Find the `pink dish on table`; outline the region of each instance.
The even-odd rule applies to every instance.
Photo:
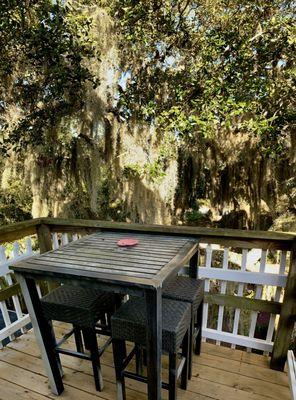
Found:
[[[127,239],[122,239],[117,242],[117,245],[120,247],[128,247],[137,245],[140,242],[136,239],[132,239],[126,238]]]

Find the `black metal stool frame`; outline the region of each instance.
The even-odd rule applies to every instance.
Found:
[[[93,373],[95,382],[95,386],[98,391],[102,391],[103,387],[103,382],[100,361],[100,357],[106,349],[111,343],[111,316],[121,303],[121,296],[99,291],[86,291],[80,288],[73,287],[69,286],[61,286],[45,296],[41,301],[44,315],[52,327],[52,321],[55,320],[71,323],[72,329],[63,336],[61,340],[56,343],[53,349],[61,370],[62,371],[59,354],[63,354],[90,361],[92,362]],[[76,347],[76,351],[62,347],[66,340],[74,334]],[[98,347],[97,334],[105,335],[109,336],[102,347]],[[86,354],[84,349],[88,350],[90,354]]]
[[[203,308],[203,304],[204,302],[202,301],[197,309],[198,310],[194,313],[193,309],[192,311],[191,330],[189,341],[190,341],[189,348],[190,346],[189,364],[188,373],[188,377],[190,380],[192,376],[193,350],[196,355],[200,355],[201,348],[202,334],[202,330]]]
[[[126,400],[125,387],[125,378],[133,379],[141,382],[148,383],[148,379],[140,373],[142,369],[140,361],[142,350],[146,348],[145,341],[145,334],[147,326],[147,315],[145,311],[144,303],[139,299],[131,298],[117,310],[111,319],[111,326],[113,350],[114,362],[116,374],[118,400]],[[189,302],[178,301],[164,298],[162,303],[165,313],[162,335],[162,354],[169,354],[169,383],[161,382],[162,388],[169,390],[169,400],[176,400],[177,396],[177,381],[181,376],[181,388],[186,390],[188,382],[189,356],[190,354],[190,341],[192,325],[192,311]],[[128,371],[125,369],[135,355],[136,361],[136,373]],[[126,351],[126,340],[136,344],[133,349],[127,356]],[[177,363],[180,355],[180,362]]]
[[[189,339],[189,347],[190,349],[189,356],[188,379],[190,380],[192,376],[193,351],[196,355],[200,355],[201,348],[202,334],[203,307],[204,301],[202,299],[199,305],[195,311],[192,304],[192,311],[190,332]],[[136,352],[136,362],[139,370],[142,369],[142,365],[147,365],[147,361],[146,350],[140,346],[139,347]],[[173,299],[173,296],[168,296],[167,298]],[[163,296],[165,298],[167,297],[164,294]],[[178,301],[184,301],[179,299],[178,299]]]
[[[92,362],[93,373],[95,382],[96,390],[101,391],[103,390],[103,380],[101,371],[100,358],[112,341],[111,337],[108,338],[102,347],[98,347],[97,340],[97,334],[108,335],[109,337],[111,333],[107,326],[100,324],[96,324],[95,328],[84,328],[75,326],[68,332],[56,343],[55,349],[56,355],[62,354],[72,356],[81,359],[88,360]],[[76,347],[77,351],[66,349],[61,347],[64,342],[73,335],[74,335]],[[90,353],[89,355],[84,352],[84,346]],[[84,344],[83,346],[82,335],[84,340]]]
[[[126,400],[125,378],[133,379],[147,384],[148,380],[145,376],[141,375],[139,371],[140,365],[137,361],[137,356],[136,359],[137,364],[136,368],[137,372],[135,373],[125,370],[135,354],[136,355],[139,347],[135,345],[131,352],[127,356],[125,341],[120,339],[112,339],[117,388],[117,400]],[[182,341],[181,350],[181,358],[179,364],[177,363],[178,357],[178,353],[169,353],[169,383],[162,382],[162,388],[169,391],[169,400],[177,400],[177,383],[179,378],[181,377],[181,389],[186,390],[188,383],[189,356],[190,352],[190,327],[186,333]]]

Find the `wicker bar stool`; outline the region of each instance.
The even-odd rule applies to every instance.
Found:
[[[200,279],[195,279],[184,276],[178,276],[163,288],[163,297],[174,300],[183,301],[191,304],[191,323],[190,346],[189,371],[188,376],[191,380],[192,372],[192,358],[193,346],[196,354],[199,355],[201,347],[201,338],[202,322],[203,310],[204,288],[204,280]]]
[[[46,319],[50,321],[55,320],[72,324],[74,328],[67,332],[63,337],[56,345],[56,352],[58,358],[60,353],[73,356],[91,361],[94,375],[96,389],[100,392],[103,388],[103,382],[100,364],[100,357],[111,342],[110,337],[100,349],[98,346],[96,334],[98,333],[110,336],[111,332],[110,327],[110,319],[116,308],[121,303],[121,298],[117,295],[94,289],[87,289],[75,286],[63,285],[52,291],[41,299],[42,308]],[[74,333],[77,352],[63,348],[61,346]],[[90,354],[85,354],[81,332],[83,335],[85,348],[89,350]]]
[[[126,370],[126,368],[133,357],[137,352],[138,346],[146,347],[146,313],[145,300],[141,298],[131,298],[116,311],[111,318],[111,324],[113,351],[117,385],[117,391],[118,400],[126,400],[125,385],[125,377],[147,383],[147,378],[143,376],[137,371],[134,373]],[[190,304],[163,298],[162,305],[162,313],[163,317],[162,324],[162,351],[169,354],[169,383],[162,383],[162,387],[169,390],[169,400],[177,400],[177,380],[181,375],[181,388],[186,390],[188,379],[189,353],[189,340],[191,320],[191,309]],[[134,349],[127,356],[126,351],[125,341],[129,341],[135,343]],[[181,346],[182,352],[179,366],[177,363],[179,357],[178,353]]]

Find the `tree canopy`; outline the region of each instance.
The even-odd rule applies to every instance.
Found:
[[[295,1],[270,1],[203,0],[199,1],[185,0],[144,0],[140,1],[128,0],[111,2],[111,9],[122,35],[123,71],[128,77],[128,85],[121,98],[120,107],[126,117],[133,116],[155,122],[163,129],[172,131],[191,145],[197,136],[214,137],[224,131],[250,134],[258,138],[258,144],[261,150],[273,157],[285,149],[285,136],[295,129],[295,46],[296,42]]]
[[[91,18],[78,2],[70,2],[46,0],[28,0],[24,1],[10,0],[1,4],[0,33],[1,62],[0,67],[0,119],[1,149],[4,153],[9,149],[20,150],[29,145],[46,144],[48,138],[56,136],[52,134],[64,118],[68,118],[83,109],[85,96],[85,83],[91,81],[95,87],[97,83],[89,70],[88,65],[85,61],[98,56],[89,33]]]
[[[127,84],[123,91],[119,84],[117,111],[127,119],[131,117],[155,123],[160,128],[171,132],[188,143],[194,142],[197,136],[212,137],[219,134],[220,130],[249,133],[256,136],[262,150],[273,156],[284,148],[285,135],[295,128],[295,1],[276,1],[271,2],[246,0],[238,2],[234,0],[195,1],[191,0],[132,0],[92,1],[28,0],[23,2],[11,0],[2,5],[0,24],[0,40],[2,59],[0,70],[0,94],[2,145],[3,151],[13,143],[15,148],[31,142],[41,143],[49,130],[66,118],[83,109],[87,81],[98,83],[90,71],[89,66],[99,47],[90,34],[92,7],[99,5],[106,8],[115,20],[121,44],[120,48],[122,80]]]
[[[37,205],[45,203],[45,210],[62,209],[56,204],[67,203],[78,209],[78,215],[96,216],[98,199],[104,192],[104,210],[110,209],[109,204],[120,204],[125,210],[132,196],[121,197],[128,181],[134,191],[147,190],[147,199],[157,195],[156,190],[171,172],[171,187],[168,179],[159,196],[159,204],[173,216],[179,208],[181,217],[188,208],[198,212],[198,199],[205,199],[222,214],[222,209],[239,209],[244,201],[254,221],[263,200],[264,207],[274,214],[281,210],[295,210],[296,182],[294,178],[296,162],[295,148],[296,46],[295,1],[287,0],[198,0],[9,0],[1,3],[0,28],[1,63],[0,68],[0,161],[2,168],[19,163],[13,172],[21,184],[28,185],[20,214],[27,215],[33,196]],[[10,204],[13,210],[17,188],[13,186],[0,193],[1,199],[13,192]],[[126,160],[125,138],[141,155],[135,154]],[[31,183],[25,183],[21,172],[28,171]],[[134,220],[140,214],[135,205]],[[47,188],[52,184],[53,189],[49,196]],[[50,196],[56,200],[47,202]],[[24,163],[31,156],[30,163]]]

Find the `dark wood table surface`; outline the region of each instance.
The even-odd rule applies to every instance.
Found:
[[[51,280],[86,287],[95,287],[103,290],[138,296],[144,296],[146,300],[147,318],[147,361],[148,395],[149,400],[161,400],[161,383],[162,315],[161,308],[162,288],[169,280],[174,278],[182,267],[189,261],[189,272],[192,277],[197,277],[197,241],[191,238],[163,235],[158,235],[139,233],[127,233],[103,231],[82,238],[50,252],[35,256],[11,266],[20,284],[40,349],[45,367],[53,393],[59,394],[64,390],[59,366],[53,350],[55,341],[51,326],[45,320],[43,316],[35,282],[37,280]],[[118,247],[117,241],[126,238],[133,238],[138,240],[138,244],[132,247]]]

